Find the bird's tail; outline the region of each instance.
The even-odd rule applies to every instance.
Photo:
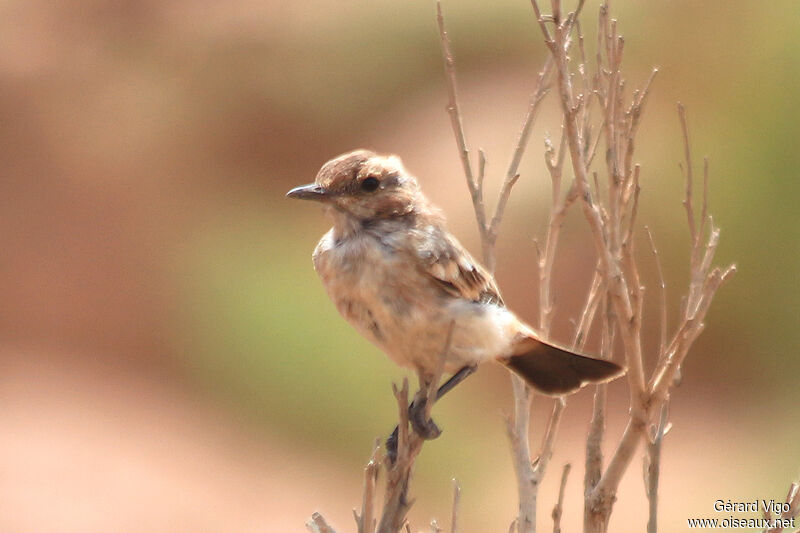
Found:
[[[571,393],[590,383],[603,383],[614,379],[624,374],[626,369],[613,362],[572,353],[566,349],[543,342],[531,335],[522,338],[515,344],[512,356],[500,358],[499,361],[525,380],[527,384],[540,392],[548,395],[557,396]]]

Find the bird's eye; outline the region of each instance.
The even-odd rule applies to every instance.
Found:
[[[378,179],[374,177],[368,177],[361,182],[361,190],[368,192],[373,192],[378,189],[380,184]]]

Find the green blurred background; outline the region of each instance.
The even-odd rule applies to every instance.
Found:
[[[4,174],[0,182],[0,487],[0,530],[13,531],[301,531],[310,512],[320,510],[343,531],[354,531],[349,510],[360,503],[360,472],[375,439],[389,432],[397,415],[389,384],[405,375],[340,319],[313,272],[309,254],[328,224],[317,207],[284,200],[288,188],[311,181],[324,160],[359,146],[398,154],[449,218],[451,228],[471,250],[479,250],[472,211],[444,106],[446,99],[433,2],[113,1],[51,2],[0,1],[0,136]],[[688,517],[715,517],[713,501],[781,498],[800,469],[800,405],[797,401],[800,240],[798,217],[800,8],[797,2],[681,2],[622,3],[613,9],[625,38],[628,86],[640,86],[654,65],[660,69],[642,126],[636,161],[643,165],[640,220],[652,228],[665,265],[672,325],[687,281],[688,234],[682,207],[681,140],[675,102],[687,105],[697,172],[705,154],[711,158],[711,211],[723,232],[717,261],[738,263],[739,272],[713,303],[706,330],[690,355],[670,410],[674,428],[665,441],[661,495],[662,531],[683,531]],[[434,517],[447,524],[452,476],[462,483],[462,531],[506,531],[517,504],[502,415],[511,407],[508,380],[503,369],[485,368],[435,409],[445,434],[426,447],[416,469],[412,523],[420,530]],[[488,153],[490,201],[504,172],[544,50],[528,1],[444,3],[456,57],[468,143]],[[510,305],[529,321],[536,321],[536,276],[532,239],[543,236],[550,189],[541,159],[544,134],[559,136],[555,100],[547,98],[500,234],[498,280]],[[573,462],[564,518],[565,530],[579,530],[583,441],[592,395],[584,391],[571,400],[541,497],[541,524],[548,525],[562,463]],[[592,249],[579,211],[568,217],[557,262],[555,338],[568,339],[593,269]],[[622,483],[612,531],[642,531],[647,517],[638,457]],[[611,454],[625,420],[627,390],[619,383],[612,386],[607,452]],[[641,254],[649,296],[646,347],[657,346],[656,280],[651,257]],[[551,402],[539,400],[534,411],[534,442],[538,442]],[[582,23],[592,36],[598,4],[589,1]]]

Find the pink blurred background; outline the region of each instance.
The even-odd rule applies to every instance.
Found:
[[[360,504],[361,471],[376,437],[385,436],[396,420],[390,384],[405,375],[339,319],[311,268],[310,253],[328,224],[317,208],[283,199],[289,187],[311,181],[324,160],[359,146],[398,154],[448,216],[451,228],[471,250],[478,251],[475,224],[449,124],[433,2],[252,2],[86,0],[79,3],[11,0],[0,4],[0,142],[4,170],[0,193],[0,531],[304,531],[304,521],[318,509],[343,532],[355,530],[350,509]],[[665,263],[672,325],[687,278],[688,237],[682,208],[681,143],[675,101],[688,108],[696,165],[706,153],[711,160],[711,210],[722,229],[719,263],[737,261],[740,273],[718,295],[671,405],[674,428],[664,443],[661,495],[661,531],[683,531],[688,517],[715,517],[714,500],[781,499],[800,470],[800,406],[796,400],[800,255],[798,226],[798,87],[800,8],[795,1],[698,3],[685,1],[613,6],[626,42],[627,79],[640,86],[653,66],[661,68],[642,127],[637,160],[643,165],[640,220],[652,228]],[[446,432],[426,447],[417,465],[411,521],[417,531],[434,518],[447,525],[453,476],[462,484],[462,532],[506,531],[516,509],[513,473],[501,415],[510,409],[509,381],[503,369],[485,368],[436,408],[436,417]],[[544,49],[528,3],[462,1],[444,3],[456,55],[468,141],[487,152],[490,204],[508,161]],[[533,239],[543,235],[550,192],[542,160],[542,136],[559,132],[554,99],[549,99],[537,125],[500,235],[498,279],[510,306],[532,322],[537,310]],[[548,528],[561,465],[571,462],[563,530],[577,531],[581,522],[582,458],[591,394],[584,391],[571,400],[541,497],[541,526]],[[592,272],[592,250],[577,210],[568,218],[556,267],[556,339],[567,339]],[[610,529],[622,532],[644,530],[646,507],[638,457],[623,481]],[[626,388],[613,385],[606,453],[610,454],[626,419]],[[650,349],[657,345],[656,277],[647,254],[641,258],[651,301],[645,318]],[[533,442],[538,442],[551,400],[536,403]],[[583,24],[591,33],[598,5],[588,2]]]

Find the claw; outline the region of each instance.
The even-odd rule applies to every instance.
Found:
[[[418,402],[414,401],[409,407],[409,421],[416,433],[426,440],[432,440],[441,435],[441,430],[431,418],[426,417],[426,406],[427,402],[425,398],[421,397]]]
[[[414,431],[425,440],[432,440],[441,435],[442,431],[433,420],[425,416],[426,406],[427,401],[424,396],[418,393],[418,397],[412,402],[408,409],[409,420]],[[439,399],[470,375],[476,371],[477,366],[465,366],[448,379],[445,383],[441,385],[437,391],[434,401]],[[386,440],[385,445],[387,454],[390,464],[394,464],[397,458],[398,448],[398,434],[399,430],[396,425],[391,435]]]
[[[396,461],[397,457],[398,445],[398,434],[399,428],[396,426],[390,436],[387,438],[385,443],[386,453],[390,463],[393,465]]]
[[[409,420],[414,432],[424,439],[429,440],[435,439],[441,435],[442,431],[432,419],[425,416],[425,406],[426,402],[423,398],[418,404],[416,401],[411,403],[408,410]],[[386,440],[385,445],[387,456],[391,464],[394,464],[397,458],[398,444],[398,435],[399,429],[397,425],[391,434]]]

